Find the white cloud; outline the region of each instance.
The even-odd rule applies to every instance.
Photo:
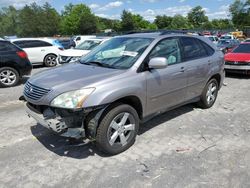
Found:
[[[229,6],[231,5],[221,5],[223,6],[219,7],[219,10],[215,12],[208,12],[207,15],[211,21],[212,18],[213,19],[225,18],[229,18],[230,13],[229,12]]]
[[[98,11],[104,11],[115,8],[119,7],[123,5],[123,2],[121,1],[113,1],[115,2],[111,2],[104,6],[99,8]]]
[[[17,8],[20,8],[26,5],[27,4],[32,4],[30,3],[36,2],[38,4],[44,3],[47,2],[51,1],[49,0],[35,0],[37,1],[33,0],[0,0],[1,1],[0,6],[0,7],[4,7],[12,5],[13,6]]]
[[[91,4],[88,6],[92,9],[95,9],[100,7],[100,5],[93,3],[95,4]]]
[[[94,14],[97,16],[104,18],[112,19],[116,19],[119,20],[120,18],[120,14],[111,15],[103,14]]]
[[[154,3],[158,1],[159,0],[142,0],[143,2],[150,3]]]
[[[187,0],[179,0],[180,3],[182,3],[186,1]]]

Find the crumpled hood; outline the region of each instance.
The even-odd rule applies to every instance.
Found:
[[[84,55],[85,55],[91,51],[87,50],[83,50],[73,49],[69,49],[67,50],[61,51],[59,55],[61,56],[76,57],[80,57]]]
[[[225,61],[241,61],[250,62],[250,53],[229,53],[225,55]]]
[[[92,85],[100,81],[104,81],[109,78],[113,76],[118,75],[124,72],[124,70],[113,69],[94,66],[86,65],[78,63],[70,63],[72,64],[68,64],[38,73],[31,77],[28,81],[32,84],[36,86],[38,86],[42,88],[50,89],[56,93],[57,94],[59,94],[68,91],[75,90]]]

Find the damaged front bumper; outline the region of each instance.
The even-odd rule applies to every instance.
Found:
[[[61,109],[55,109],[48,107],[43,107],[42,110],[38,109],[33,105],[27,102],[26,101],[25,107],[26,113],[27,111],[28,116],[34,118],[38,123],[39,124],[46,128],[51,130],[61,136],[75,138],[79,139],[80,138],[84,138],[86,137],[85,133],[83,117],[84,119],[84,117],[81,111],[75,112],[68,112],[67,110]]]

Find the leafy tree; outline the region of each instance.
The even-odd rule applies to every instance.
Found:
[[[170,25],[170,28],[168,29],[190,29],[191,27],[191,26],[188,22],[187,18],[180,15],[175,15],[172,19],[172,21]]]
[[[154,22],[157,26],[159,29],[165,29],[165,28],[169,29],[172,21],[173,19],[173,17],[167,16],[166,15],[160,16],[159,15],[155,18]]]
[[[199,28],[204,24],[208,22],[208,18],[205,14],[205,12],[201,6],[197,6],[195,7],[189,12],[187,17],[190,24],[191,23],[194,27],[198,27]]]
[[[229,8],[232,17],[232,21],[236,27],[241,28],[243,28],[245,26],[250,26],[250,0],[244,1],[239,0],[235,0],[233,4],[231,4],[230,9]]]
[[[17,10],[12,6],[8,6],[10,7],[4,8],[1,10],[0,11],[0,26],[1,24],[0,31],[0,35],[16,35],[18,32],[18,10]]]
[[[96,32],[97,30],[97,20],[95,16],[91,11],[90,8],[83,4],[73,5],[75,6],[70,5],[65,7],[64,16],[62,17],[61,28],[62,33],[65,34],[71,35],[78,34],[92,34]]]
[[[124,10],[123,11],[121,17],[121,30],[124,31],[129,31],[136,30],[136,25],[134,21],[136,20],[134,19],[133,18],[133,14],[131,12]]]

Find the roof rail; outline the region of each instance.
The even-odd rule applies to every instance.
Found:
[[[173,34],[186,34],[190,33],[186,30],[165,30],[161,31],[161,34],[159,35]]]

